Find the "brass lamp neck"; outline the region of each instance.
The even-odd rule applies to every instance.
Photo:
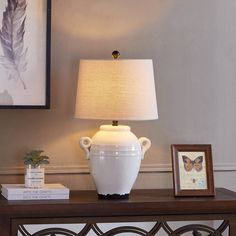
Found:
[[[118,126],[118,121],[117,120],[113,120],[112,122],[112,126]]]

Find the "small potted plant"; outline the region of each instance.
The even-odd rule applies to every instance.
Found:
[[[41,165],[45,164],[49,164],[49,157],[45,155],[40,155],[45,151],[41,150],[31,150],[30,152],[26,153],[26,154],[23,158],[25,166],[26,166],[25,179],[25,187],[32,188],[42,188],[44,185],[44,168],[41,167]]]

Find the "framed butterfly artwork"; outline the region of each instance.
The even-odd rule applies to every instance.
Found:
[[[50,62],[51,18],[51,0],[1,0],[0,3],[0,83],[0,108],[8,109],[23,108],[36,109],[34,108],[44,109],[48,109],[50,105]]]
[[[214,180],[213,171],[212,154],[211,145],[207,144],[196,144],[192,145],[186,144],[172,144],[171,147],[173,174],[174,192],[175,196],[215,196]]]

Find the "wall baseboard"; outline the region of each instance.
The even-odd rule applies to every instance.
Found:
[[[72,166],[50,166],[46,167],[46,174],[89,174],[89,167],[86,165],[74,165]],[[158,173],[167,172],[167,173],[172,171],[172,167],[171,164],[143,164],[140,169],[141,174],[142,173]],[[0,170],[0,175],[13,175],[24,174],[24,167],[1,167]],[[218,172],[231,171],[236,171],[236,163],[216,163],[214,166],[214,171]]]

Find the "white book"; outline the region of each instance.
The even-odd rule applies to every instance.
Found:
[[[45,184],[43,188],[36,189],[34,188],[27,188],[23,185],[25,184],[2,184],[2,188],[1,190],[4,195],[5,193],[5,196],[10,195],[14,195],[19,194],[23,195],[24,194],[33,195],[31,194],[40,195],[58,195],[65,194],[69,195],[69,189],[61,184]]]
[[[69,199],[69,194],[48,194],[50,195],[45,194],[41,195],[42,194],[6,194],[2,192],[2,195],[8,200],[42,200],[59,199]]]

